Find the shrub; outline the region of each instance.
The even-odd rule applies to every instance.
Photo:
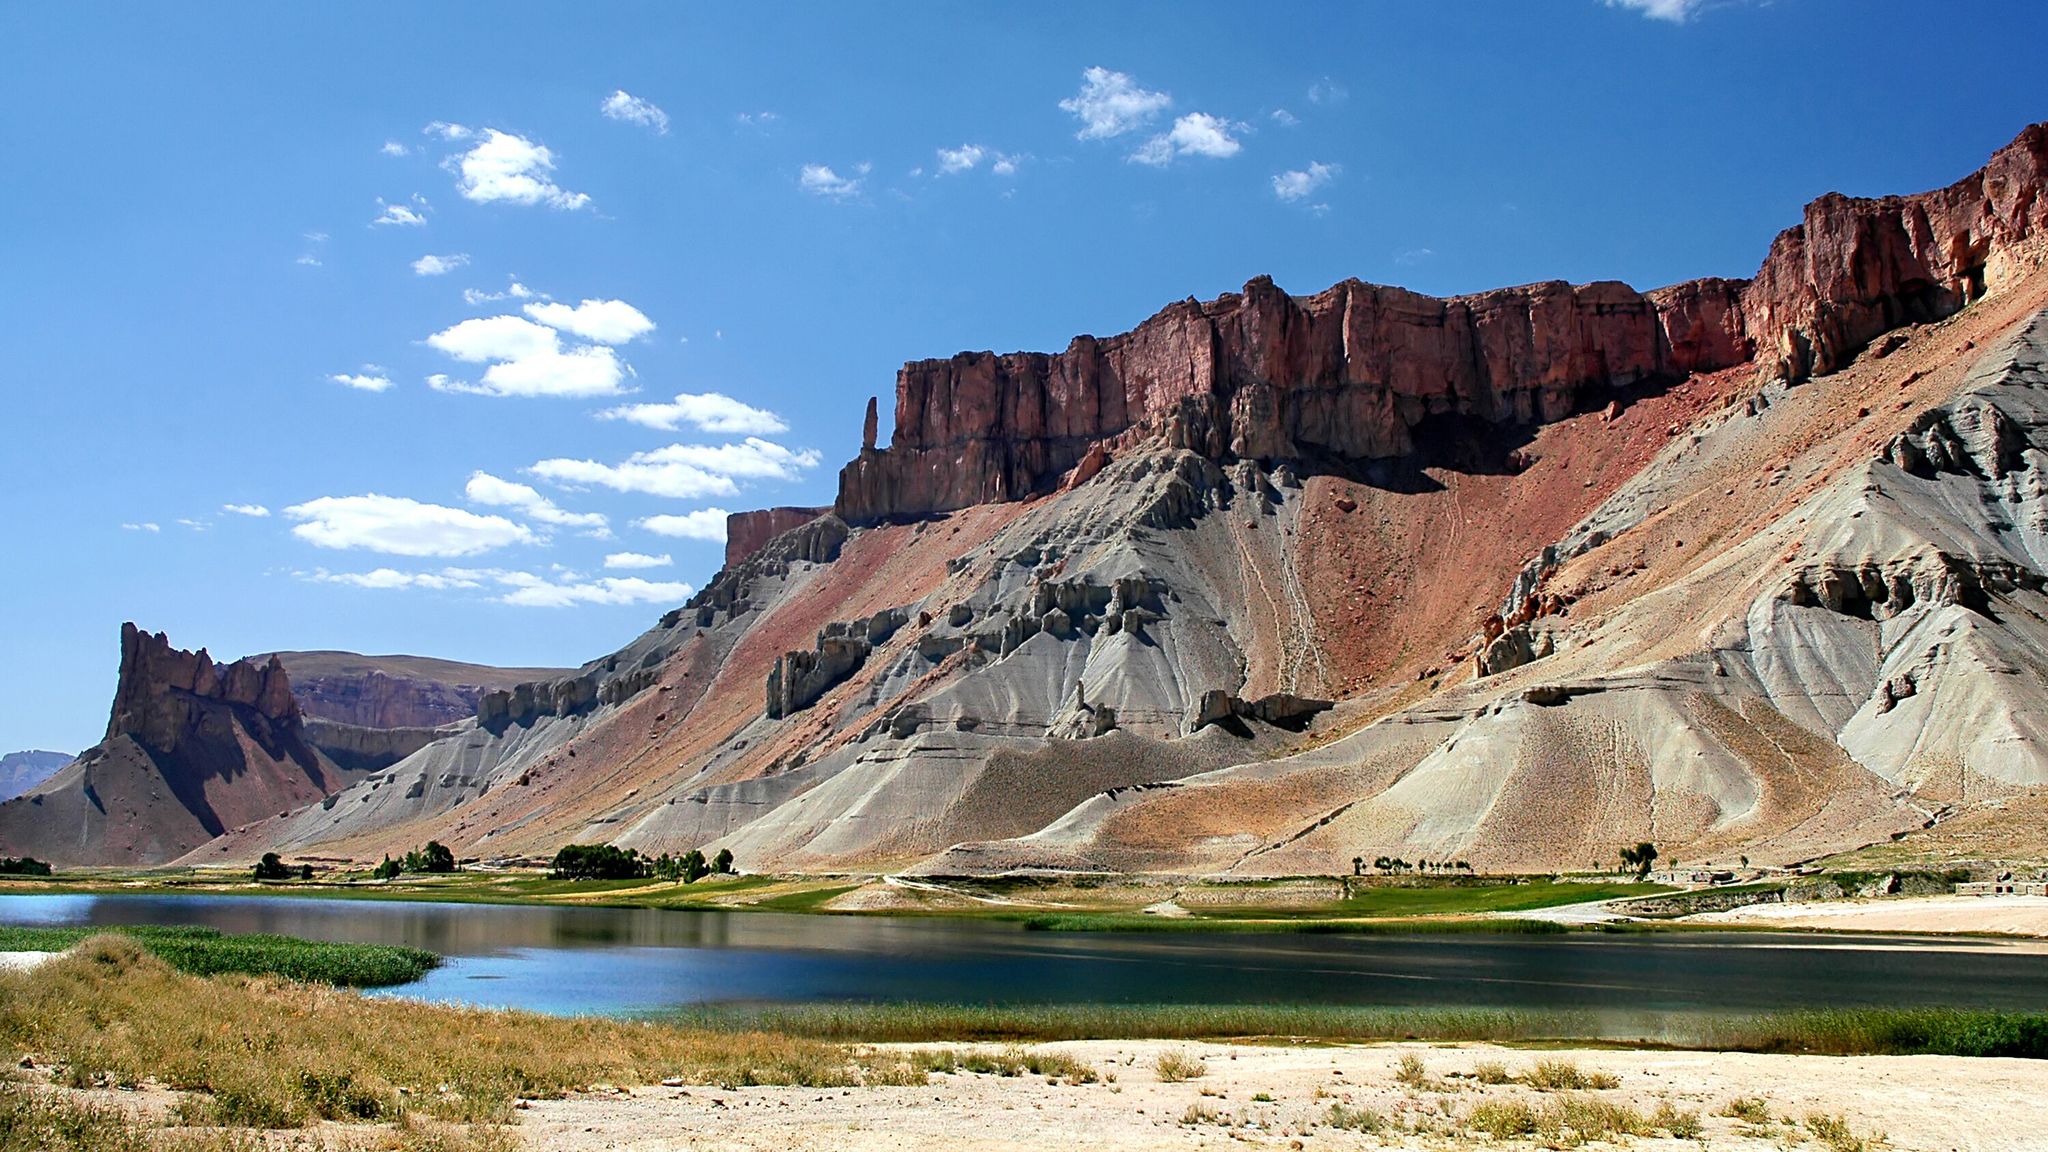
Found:
[[[1470,1128],[1483,1132],[1496,1139],[1510,1139],[1535,1133],[1538,1129],[1538,1118],[1534,1109],[1528,1104],[1518,1101],[1489,1101],[1476,1106],[1467,1116],[1466,1123]]]
[[[1414,1088],[1424,1087],[1428,1081],[1425,1067],[1421,1059],[1412,1053],[1402,1056],[1395,1074],[1396,1081]]]
[[[1504,1064],[1499,1061],[1484,1061],[1474,1066],[1474,1077],[1483,1085],[1499,1085],[1508,1083],[1511,1079]]]
[[[1679,1110],[1668,1100],[1662,1100],[1650,1122],[1654,1127],[1663,1129],[1675,1138],[1684,1139],[1697,1138],[1703,1129],[1697,1112]]]
[[[1525,1084],[1540,1091],[1562,1091],[1596,1089],[1611,1089],[1618,1086],[1619,1080],[1611,1074],[1596,1072],[1583,1072],[1575,1063],[1565,1060],[1544,1060],[1537,1063],[1522,1079]]]
[[[47,876],[52,875],[52,869],[49,864],[31,857],[0,857],[0,875]]]
[[[1198,1057],[1192,1056],[1183,1050],[1176,1049],[1160,1053],[1153,1064],[1159,1082],[1172,1083],[1199,1078],[1206,1074],[1206,1063]]]
[[[1822,1114],[1811,1114],[1806,1118],[1805,1126],[1831,1152],[1866,1152],[1870,1143],[1863,1138],[1856,1136],[1844,1118],[1838,1116],[1832,1117]]]
[[[1722,1110],[1721,1115],[1738,1120],[1756,1127],[1767,1127],[1774,1121],[1769,1103],[1759,1097],[1744,1097],[1731,1100]]]
[[[1332,1103],[1323,1121],[1327,1126],[1341,1130],[1374,1133],[1384,1130],[1387,1122],[1381,1114],[1369,1109],[1352,1109],[1341,1103]]]

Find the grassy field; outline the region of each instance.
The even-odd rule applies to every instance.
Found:
[[[275,935],[225,935],[214,928],[146,925],[116,928],[0,926],[0,951],[62,951],[93,935],[112,931],[132,939],[146,951],[181,972],[202,976],[225,974],[264,975],[351,987],[378,987],[411,983],[441,963],[440,956],[420,949],[379,945],[320,942]]]

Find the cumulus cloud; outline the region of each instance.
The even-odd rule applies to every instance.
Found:
[[[794,450],[754,436],[738,444],[708,445],[677,444],[634,454],[619,464],[563,458],[539,461],[527,471],[557,485],[574,488],[597,486],[675,499],[693,499],[737,494],[739,480],[792,480],[821,461],[817,450]]]
[[[490,364],[477,384],[430,378],[428,383],[437,390],[499,396],[548,396],[585,397],[617,394],[628,370],[610,347],[584,345],[563,349],[557,330],[516,315],[471,318],[427,337],[428,345],[461,361]]]
[[[1305,169],[1285,171],[1271,178],[1275,196],[1289,203],[1299,201],[1315,193],[1341,172],[1341,165],[1310,162]]]
[[[1198,111],[1180,117],[1169,131],[1153,137],[1129,156],[1132,161],[1153,166],[1165,166],[1179,156],[1200,156],[1219,159],[1233,156],[1241,150],[1242,144],[1230,134],[1233,130],[1242,130],[1245,126]]]
[[[1705,0],[1605,0],[1607,6],[1640,11],[1645,17],[1676,23],[1684,23],[1705,6]]]
[[[321,548],[362,549],[389,554],[420,557],[447,557],[473,555],[510,545],[533,543],[537,538],[531,529],[498,515],[484,515],[400,497],[368,494],[359,496],[323,497],[284,509],[284,515],[299,522],[291,529],[294,535]]]
[[[301,575],[305,578],[320,582],[335,583],[370,589],[424,588],[433,590],[472,589],[484,587],[482,582],[467,575],[449,575],[460,570],[450,569],[440,573],[407,573],[386,566],[366,572],[346,572],[334,573],[321,568]]]
[[[417,276],[435,276],[442,275],[466,265],[470,262],[469,255],[462,253],[446,255],[425,254],[410,265]]]
[[[269,509],[265,506],[260,504],[235,504],[231,503],[222,505],[222,511],[232,514],[255,518],[267,517],[271,514]]]
[[[713,392],[701,394],[678,394],[672,403],[648,403],[619,406],[599,413],[599,419],[623,419],[655,430],[674,431],[685,422],[707,432],[726,434],[779,434],[788,430],[787,424],[773,412],[751,406],[722,394]]]
[[[450,141],[456,141],[471,138],[472,131],[464,125],[437,120],[429,123],[422,130],[423,134]]]
[[[381,392],[393,388],[393,382],[380,372],[367,371],[359,374],[334,374],[329,376],[329,381],[354,389],[371,392]]]
[[[985,157],[988,151],[980,145],[964,144],[957,148],[937,148],[939,174],[953,174],[973,170]]]
[[[158,533],[162,530],[156,522],[125,522],[120,525],[123,530],[152,533]]]
[[[554,302],[525,305],[524,310],[529,316],[549,326],[598,343],[609,344],[625,343],[654,330],[656,325],[638,309],[621,300],[585,299],[575,306]]]
[[[464,496],[473,503],[497,507],[511,507],[533,521],[554,526],[585,529],[588,535],[600,538],[609,537],[608,519],[600,513],[575,513],[564,510],[529,485],[502,479],[481,470],[470,475],[465,487]]]
[[[387,140],[380,149],[381,154],[392,157],[403,157],[409,155],[411,150],[403,143],[393,140]]]
[[[379,198],[377,202],[382,211],[372,222],[373,226],[396,226],[417,227],[426,225],[425,211],[427,204],[423,197],[415,196],[410,204],[387,202]]]
[[[458,175],[457,189],[464,198],[481,203],[501,202],[528,205],[544,204],[557,209],[577,210],[590,204],[587,194],[566,191],[553,182],[554,154],[547,147],[521,136],[487,128],[477,143],[468,151],[451,158],[449,164]]]
[[[1173,100],[1166,92],[1143,89],[1129,74],[1113,71],[1097,66],[1084,70],[1082,87],[1076,95],[1060,102],[1059,107],[1075,116],[1082,124],[1075,137],[1082,140],[1112,138],[1145,127],[1171,106]]]
[[[606,569],[642,569],[672,566],[673,561],[672,556],[666,552],[658,556],[634,552],[620,552],[606,555],[603,564]]]
[[[500,582],[514,585],[513,590],[498,598],[504,604],[531,607],[569,607],[577,604],[626,605],[650,603],[681,603],[695,593],[692,585],[680,582],[652,582],[640,577],[603,577],[595,579],[547,579],[528,573],[506,573],[499,577]]]
[[[684,514],[664,514],[647,517],[635,522],[635,526],[660,536],[719,542],[725,541],[727,521],[730,514],[723,508],[707,508]]]
[[[632,96],[623,90],[616,90],[602,102],[601,111],[605,117],[648,128],[661,135],[667,135],[669,118],[663,110],[649,101]]]
[[[872,169],[868,163],[858,164],[853,177],[842,177],[830,166],[819,164],[807,164],[802,167],[799,176],[799,186],[806,192],[827,198],[843,200],[859,196],[866,174]]]

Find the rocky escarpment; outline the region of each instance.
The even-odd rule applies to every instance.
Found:
[[[727,519],[725,567],[730,568],[758,552],[770,539],[806,524],[832,511],[830,507],[820,508],[792,507],[785,506],[730,514]]]
[[[854,525],[930,514],[1042,492],[1092,457],[1151,436],[1217,459],[1372,460],[1409,455],[1424,421],[1453,415],[1504,426],[1551,422],[1630,384],[1747,364],[1757,353],[1766,374],[1794,381],[1836,369],[1875,336],[1903,324],[1942,318],[2039,263],[2048,230],[2048,127],[2036,124],[1970,177],[1937,192],[1871,201],[1830,194],[1809,205],[1804,223],[1780,235],[1753,281],[1702,279],[1642,294],[1621,283],[1546,283],[1444,299],[1353,280],[1308,297],[1291,297],[1263,277],[1213,301],[1175,303],[1128,333],[1101,339],[1083,335],[1060,354],[973,352],[907,364],[897,376],[895,433],[888,448],[875,448],[871,404],[862,453],[842,470],[837,512]]]
[[[275,654],[290,675],[295,698],[306,716],[366,728],[433,728],[474,717],[483,694],[522,683],[568,675],[569,669],[502,668],[408,655],[368,656],[338,651],[284,651]]]
[[[105,738],[70,765],[24,796],[0,806],[0,849],[66,863],[156,863],[172,858],[233,827],[316,801],[344,786],[353,775],[311,745],[285,669],[276,658],[217,664],[203,648],[194,653],[173,648],[165,636],[123,625],[120,673]]]

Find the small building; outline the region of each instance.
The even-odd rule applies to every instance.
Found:
[[[1958,882],[1955,890],[1958,895],[1985,896],[2019,895],[2024,896],[2048,896],[2048,880],[2023,880],[2004,879],[1992,881]]]

